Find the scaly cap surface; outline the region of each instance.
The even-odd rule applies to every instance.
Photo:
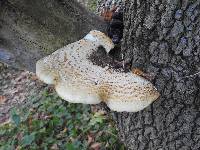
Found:
[[[106,103],[110,109],[116,111],[120,111],[135,112],[143,109],[149,105],[155,100],[159,97],[159,94],[154,86],[147,80],[137,75],[130,72],[126,73],[122,72],[118,72],[113,69],[103,68],[99,66],[95,65],[88,59],[91,54],[97,50],[99,46],[103,46],[108,53],[114,46],[114,45],[109,37],[108,37],[103,33],[99,31],[93,30],[87,35],[82,39],[78,41],[68,45],[56,51],[50,55],[38,61],[36,65],[36,73],[39,78],[44,82],[48,84],[53,84],[58,94],[64,99],[68,101],[73,103],[77,103],[96,104],[102,101]]]

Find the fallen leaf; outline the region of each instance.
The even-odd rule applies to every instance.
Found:
[[[87,134],[88,141],[87,142],[89,146],[94,140],[94,137],[90,134],[88,136]]]
[[[101,145],[101,143],[95,143],[93,144],[89,147],[93,150],[99,150]]]
[[[5,116],[5,118],[1,118],[0,121],[0,127],[6,125],[10,124],[11,122],[11,120],[7,117],[9,116]]]
[[[53,150],[58,150],[59,149],[57,144],[53,144],[50,149]]]
[[[65,127],[63,131],[60,132],[65,133],[67,132],[67,128]]]
[[[31,80],[35,81],[39,79],[38,78],[36,75],[32,75],[31,78]]]
[[[16,150],[20,150],[21,148],[21,146],[18,146],[14,149]]]
[[[23,137],[23,133],[21,132],[19,133],[17,133],[16,137],[18,141],[21,141]]]
[[[5,104],[3,103],[7,100],[5,96],[1,95],[0,96],[0,104]]]
[[[34,119],[30,116],[28,119],[28,127],[31,132],[32,129],[32,119]]]

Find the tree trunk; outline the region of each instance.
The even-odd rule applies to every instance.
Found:
[[[200,148],[200,86],[199,75],[193,76],[188,76],[200,72],[200,0],[151,0],[147,1],[143,0],[128,0],[126,6],[124,20],[125,25],[122,49],[126,59],[133,59],[132,66],[139,68],[150,74],[154,74],[155,78],[153,82],[161,94],[161,97],[150,106],[142,111],[135,113],[114,113],[114,119],[118,126],[120,137],[125,144],[130,149],[141,150],[146,149],[150,150],[179,149],[184,150]],[[0,4],[0,59],[12,65],[26,68],[30,70],[34,70],[36,60],[71,42],[75,41],[82,37],[92,29],[104,30],[104,23],[95,16],[87,12],[74,1],[68,0],[37,0],[33,1],[27,0],[2,0]]]
[[[119,131],[120,136],[122,140],[129,149],[140,150],[163,150],[167,149],[172,150],[178,150],[200,149],[200,75],[189,76],[200,71],[200,0],[148,0],[132,0],[126,2],[126,5],[124,19],[125,24],[124,37],[122,48],[126,59],[133,58],[132,66],[139,68],[148,73],[154,74],[155,78],[153,82],[161,94],[160,98],[157,100],[150,106],[142,111],[135,113],[115,113],[115,118]]]
[[[16,67],[24,68],[30,71],[35,71],[35,62],[39,59],[52,52],[70,43],[78,40],[88,33],[90,30],[95,29],[99,30],[104,31],[105,25],[103,21],[99,18],[93,14],[85,10],[79,3],[74,0],[9,0],[1,0],[0,3],[0,60],[9,64]]]

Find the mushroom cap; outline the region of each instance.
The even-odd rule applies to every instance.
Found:
[[[126,73],[117,71],[113,69],[103,68],[99,66],[95,65],[88,59],[91,54],[97,50],[99,46],[103,46],[108,53],[114,46],[114,45],[109,37],[99,31],[93,30],[87,35],[82,39],[76,42],[70,44],[56,51],[50,55],[40,60],[36,64],[36,73],[40,80],[48,84],[53,84],[59,96],[61,96],[63,99],[73,103],[77,103],[96,104],[102,101],[106,103],[110,109],[116,111],[120,111],[135,112],[143,109],[146,107],[159,97],[159,94],[154,86],[147,80],[137,75],[130,72]]]

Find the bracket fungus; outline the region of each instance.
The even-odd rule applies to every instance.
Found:
[[[154,86],[147,80],[131,72],[120,72],[113,69],[104,68],[93,64],[89,59],[89,56],[98,49],[99,46],[103,46],[107,53],[114,47],[114,45],[109,37],[108,37],[103,33],[99,31],[93,30],[82,39],[76,42],[70,44],[56,51],[47,57],[43,58],[36,63],[36,73],[40,80],[48,84],[53,84],[59,96],[65,100],[74,103],[97,104],[101,102],[105,102],[110,109],[115,111],[122,112],[120,111],[135,112],[140,111],[149,105],[155,100],[159,97],[159,94]]]

